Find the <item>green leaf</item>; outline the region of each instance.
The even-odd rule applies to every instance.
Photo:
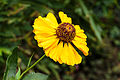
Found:
[[[18,48],[15,48],[12,53],[7,59],[6,64],[6,70],[3,77],[3,80],[11,80],[15,79],[16,72],[17,62],[18,56],[17,51],[18,53]]]
[[[19,76],[20,78],[21,71],[19,67],[18,70],[18,71],[15,78],[18,80]]]
[[[2,56],[2,52],[4,52],[6,54],[11,54],[11,53],[10,49],[2,47],[0,47],[0,56]]]
[[[30,58],[29,57],[29,61],[27,67],[27,69],[30,65],[31,61],[34,54],[34,52]]]
[[[25,80],[47,80],[48,77],[49,76],[41,73],[33,73],[35,72],[31,73],[27,75],[22,79]]]

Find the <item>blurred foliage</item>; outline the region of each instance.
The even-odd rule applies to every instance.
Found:
[[[120,0],[0,0],[0,69],[1,67],[0,74],[0,80],[4,77],[3,76],[5,70],[5,66],[7,66],[5,62],[10,63],[7,59],[8,56],[12,54],[12,50],[17,46],[19,46],[18,63],[14,65],[18,65],[20,68],[21,72],[25,70],[27,66],[28,66],[29,59],[32,55],[34,52],[34,56],[31,59],[31,64],[29,64],[30,65],[36,61],[39,57],[43,55],[44,53],[43,49],[38,47],[37,42],[33,39],[34,35],[32,32],[33,28],[32,27],[34,20],[34,19],[40,15],[45,17],[47,13],[50,12],[54,13],[58,20],[59,23],[61,21],[60,20],[58,16],[58,12],[61,11],[65,12],[69,16],[73,19],[73,24],[78,24],[80,25],[83,30],[84,28],[86,35],[87,33],[88,38],[87,42],[90,49],[89,54],[89,56],[85,57],[83,56],[84,61],[80,64],[75,66],[68,66],[64,64],[60,65],[59,63],[55,63],[54,61],[49,58],[45,58],[31,70],[28,72],[37,72],[33,74],[36,74],[39,72],[42,73],[49,75],[48,80],[119,80],[120,78],[120,25]],[[19,72],[19,68],[15,70]],[[19,74],[15,76],[19,76]],[[28,75],[32,75],[32,73]]]

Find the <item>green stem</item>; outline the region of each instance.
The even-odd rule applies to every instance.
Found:
[[[31,66],[24,71],[20,76],[18,80],[20,80],[24,74],[30,70],[32,68],[40,61],[45,57],[45,54],[40,58]]]

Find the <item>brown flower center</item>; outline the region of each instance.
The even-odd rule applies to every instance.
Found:
[[[70,42],[74,39],[75,35],[76,35],[74,26],[72,24],[68,23],[63,23],[61,24],[57,27],[56,34],[59,39],[65,42]]]

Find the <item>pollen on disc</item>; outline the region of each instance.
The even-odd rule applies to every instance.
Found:
[[[59,39],[65,42],[69,42],[73,40],[75,36],[76,35],[74,26],[72,24],[68,23],[62,23],[61,25],[60,23],[56,31],[56,34]]]

